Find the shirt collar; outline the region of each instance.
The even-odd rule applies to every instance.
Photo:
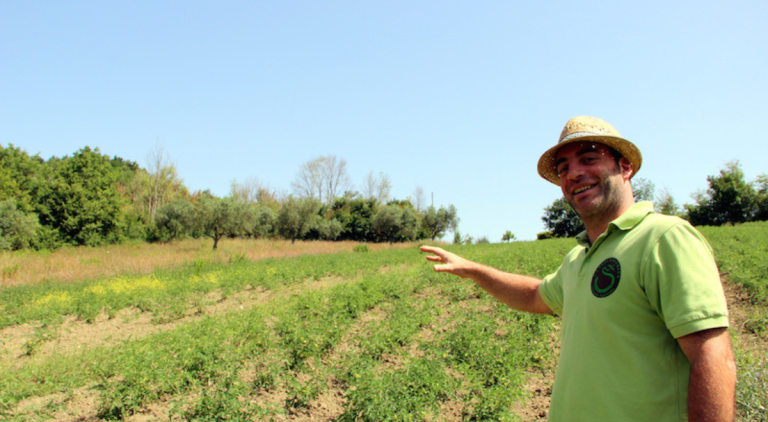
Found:
[[[595,246],[599,244],[603,238],[608,236],[612,231],[617,229],[622,230],[630,230],[643,220],[649,214],[655,212],[652,202],[647,201],[643,201],[634,204],[626,211],[616,219],[609,223],[608,227],[605,232],[601,234],[595,242]],[[578,244],[588,249],[593,246],[590,242],[586,230],[575,236]]]

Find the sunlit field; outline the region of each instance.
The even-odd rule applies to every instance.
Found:
[[[186,241],[168,245],[127,245],[116,248],[63,250],[45,254],[3,254],[3,268],[17,266],[0,292],[0,419],[27,421],[49,420],[208,421],[538,421],[546,419],[560,335],[559,318],[521,313],[504,306],[469,281],[434,272],[415,244],[360,246],[354,243],[240,241],[228,240],[212,253],[209,241]],[[731,314],[731,330],[739,373],[737,396],[739,421],[767,421],[768,391],[768,266],[768,223],[752,223],[734,227],[701,228],[714,248],[727,293]],[[462,255],[505,270],[541,277],[554,270],[575,242],[569,238],[542,241],[446,247]],[[62,272],[39,278],[25,264],[57,267]]]
[[[150,244],[142,242],[91,248],[85,247],[66,247],[50,252],[21,251],[17,252],[0,252],[0,286],[13,286],[34,284],[45,281],[66,282],[127,273],[137,273],[146,274],[158,269],[168,269],[203,260],[209,263],[225,263],[239,259],[257,260],[265,258],[288,257],[309,254],[329,254],[353,250],[359,242],[298,241],[292,245],[290,241],[279,239],[261,239],[257,240],[229,239],[222,239],[216,252],[212,250],[212,241],[208,239],[187,239],[170,243],[154,243]],[[388,243],[369,243],[365,246],[373,251],[391,248]],[[410,247],[412,243],[396,243],[392,247],[397,248]]]

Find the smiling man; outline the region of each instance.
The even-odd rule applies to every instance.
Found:
[[[643,157],[636,145],[623,138],[608,122],[589,116],[581,116],[570,120],[563,129],[558,143],[543,154],[538,163],[538,172],[545,179],[560,187],[565,198],[582,219],[586,230],[577,236],[578,246],[571,250],[557,270],[543,279],[508,273],[470,261],[439,248],[423,246],[421,250],[434,254],[426,259],[437,263],[435,270],[471,279],[506,304],[520,310],[541,313],[554,313],[562,317],[562,345],[550,408],[549,421],[732,421],[735,413],[735,366],[728,333],[728,315],[724,296],[711,248],[700,233],[682,219],[656,214],[650,202],[634,203],[631,179],[641,167]]]

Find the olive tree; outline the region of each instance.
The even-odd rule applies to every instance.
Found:
[[[436,237],[442,237],[447,230],[455,231],[458,225],[459,220],[455,206],[450,205],[447,207],[440,207],[437,211],[434,206],[430,206],[422,217],[421,223],[424,230],[433,242]]]
[[[319,200],[311,198],[296,198],[290,195],[283,203],[278,212],[277,219],[278,231],[284,237],[294,243],[296,239],[304,235],[312,228],[316,225],[320,218],[318,212],[322,205]]]
[[[401,240],[405,241],[415,239],[419,223],[417,214],[412,207],[402,206],[395,204],[390,204],[379,209],[372,219],[372,228],[391,244],[396,240]]]

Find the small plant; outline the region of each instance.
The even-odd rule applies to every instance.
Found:
[[[23,345],[24,356],[34,356],[46,342],[51,341],[57,338],[57,334],[52,327],[44,325],[35,330],[36,331],[32,338]]]
[[[369,252],[369,249],[367,245],[365,244],[362,244],[355,246],[353,249],[354,252]]]

